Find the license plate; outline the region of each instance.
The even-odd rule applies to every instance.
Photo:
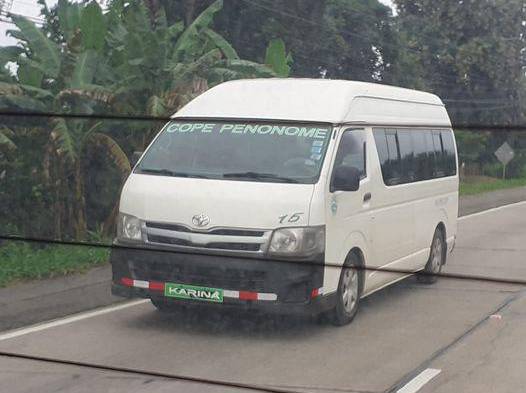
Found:
[[[223,289],[212,288],[197,286],[173,283],[165,283],[164,295],[167,297],[190,300],[196,300],[223,303]]]

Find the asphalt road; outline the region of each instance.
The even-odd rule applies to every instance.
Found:
[[[526,383],[526,339],[526,292],[523,286],[444,278],[432,286],[418,285],[412,277],[364,300],[355,321],[349,326],[338,328],[300,319],[281,319],[250,315],[204,314],[181,316],[166,316],[159,313],[149,303],[135,302],[20,331],[0,333],[0,350],[70,360],[260,385],[297,391],[322,392],[452,392],[522,392]],[[462,218],[460,222],[457,247],[446,268],[446,272],[526,280],[526,202]],[[229,392],[235,389],[140,375],[111,372],[0,357],[0,392],[7,392],[169,392]]]

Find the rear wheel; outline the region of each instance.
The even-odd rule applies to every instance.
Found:
[[[359,265],[359,259],[352,253],[347,262],[342,269],[337,294],[336,306],[331,312],[330,318],[333,324],[337,326],[342,326],[350,323],[353,319],[357,312],[360,298],[361,284],[361,274],[357,268]]]
[[[422,283],[431,284],[436,282],[438,278],[437,274],[438,275],[441,271],[442,267],[445,263],[446,253],[445,241],[443,233],[439,228],[436,228],[434,236],[431,245],[430,253],[428,261],[423,271],[423,274],[417,274],[417,280]]]

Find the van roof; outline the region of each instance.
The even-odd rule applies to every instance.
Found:
[[[451,126],[444,104],[438,96],[425,92],[379,84],[353,81],[319,79],[271,78],[269,79],[257,79],[237,80],[223,83],[214,87],[197,97],[176,113],[173,117],[254,119],[273,120],[327,122],[335,124],[348,123],[359,123],[379,125],[418,125]]]

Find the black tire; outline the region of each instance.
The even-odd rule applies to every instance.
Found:
[[[446,259],[446,253],[447,249],[446,244],[443,232],[440,228],[436,228],[431,245],[430,250],[430,254],[426,265],[422,273],[417,274],[417,280],[422,283],[427,284],[431,284],[435,283],[438,279],[437,273],[438,274],[441,272],[442,268],[445,263]]]
[[[336,304],[333,310],[330,311],[329,317],[333,325],[338,326],[343,326],[352,322],[358,310],[362,287],[362,275],[359,269],[353,268],[360,266],[360,262],[358,258],[355,254],[351,254],[344,265],[341,272],[337,293],[337,297]]]

